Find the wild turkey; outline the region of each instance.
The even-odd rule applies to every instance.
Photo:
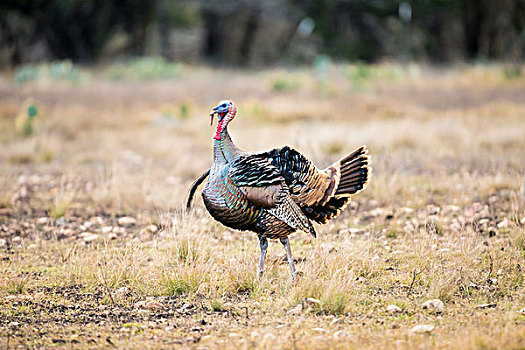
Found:
[[[218,123],[214,138],[214,159],[212,167],[200,176],[191,187],[187,203],[188,210],[197,187],[209,175],[202,194],[206,208],[213,217],[224,225],[237,230],[248,230],[256,232],[260,242],[261,254],[257,273],[262,276],[264,269],[264,262],[268,245],[267,239],[279,239],[285,248],[293,281],[295,278],[295,267],[291,252],[288,236],[297,230],[303,230],[317,237],[312,221],[323,224],[336,217],[350,201],[350,195],[356,194],[366,188],[371,175],[370,158],[365,145],[323,170],[319,169],[301,153],[287,146],[282,148],[260,153],[251,153],[243,151],[236,147],[229,135],[227,126],[236,115],[237,109],[233,102],[224,99],[210,113],[212,125],[214,116],[218,114]]]

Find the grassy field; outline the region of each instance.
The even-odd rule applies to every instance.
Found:
[[[50,67],[1,75],[0,86],[0,348],[9,348],[255,348],[275,349],[380,348],[525,349],[525,343],[525,106],[525,77],[502,65],[466,66],[444,69],[383,64],[378,66],[342,65],[293,70],[240,71],[178,66],[149,68],[137,73],[120,67],[80,69],[66,65],[58,74]],[[287,145],[297,148],[322,168],[363,144],[369,145],[374,171],[369,188],[357,196],[341,216],[326,226],[317,226],[317,240],[300,231],[290,238],[301,278],[292,286],[281,243],[270,242],[265,275],[258,281],[255,271],[260,249],[255,233],[233,231],[215,222],[205,210],[199,194],[190,213],[182,210],[191,181],[211,165],[213,128],[209,126],[209,110],[225,97],[236,102],[240,112],[228,130],[239,147],[254,151]],[[26,99],[32,99],[39,109],[32,132],[17,133],[14,123]],[[437,298],[444,304],[423,309],[423,302]],[[170,80],[156,80],[168,68]]]

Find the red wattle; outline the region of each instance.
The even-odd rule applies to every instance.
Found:
[[[221,134],[223,127],[223,119],[218,123],[215,135],[214,134],[214,139],[217,140],[221,140]]]

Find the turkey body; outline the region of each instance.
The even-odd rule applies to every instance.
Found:
[[[218,145],[216,140],[214,162],[209,175],[208,180],[202,192],[204,204],[213,218],[228,227],[239,230],[247,230],[252,231],[263,237],[271,239],[283,238],[294,232],[296,229],[290,226],[285,222],[277,218],[264,208],[257,205],[249,200],[245,192],[235,183],[230,174],[235,171],[240,159],[244,159],[254,155],[247,152],[244,152],[235,147],[235,146],[228,135],[223,145]]]
[[[235,146],[227,130],[228,123],[235,117],[237,110],[235,104],[230,101],[222,101],[210,113],[212,123],[215,115],[220,117],[214,137],[213,162],[211,169],[202,174],[193,184],[189,194],[187,207],[191,207],[191,201],[197,187],[207,176],[208,179],[202,193],[205,206],[212,217],[226,226],[238,230],[249,230],[256,233],[260,241],[261,253],[259,264],[259,275],[262,276],[267,247],[267,239],[279,239],[285,248],[293,281],[295,278],[295,267],[291,252],[288,236],[298,230],[308,232],[316,238],[316,232],[312,223],[325,224],[340,214],[350,201],[350,196],[358,193],[366,188],[371,172],[369,165],[370,161],[367,148],[363,146],[324,169],[319,169],[301,153],[287,146],[265,152],[253,153],[244,151]]]

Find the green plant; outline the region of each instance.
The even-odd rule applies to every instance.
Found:
[[[166,61],[163,57],[145,57],[143,58],[137,58],[128,62],[115,64],[106,69],[103,75],[110,80],[121,80],[125,79],[136,80],[156,80],[177,78],[181,76],[183,68],[181,64]]]

